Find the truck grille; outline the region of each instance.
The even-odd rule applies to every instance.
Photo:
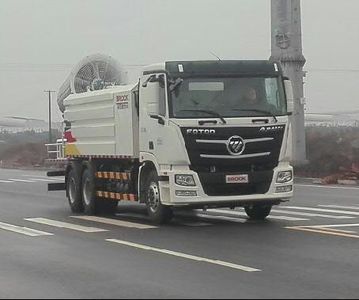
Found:
[[[181,128],[191,163],[191,169],[199,174],[200,180],[206,194],[210,196],[219,196],[240,195],[263,194],[268,192],[273,176],[273,170],[278,164],[279,157],[285,129],[285,125],[280,125],[276,126],[229,127],[202,128]],[[226,175],[239,175],[242,174],[249,174],[249,184],[227,184],[225,180]],[[233,152],[238,151],[238,154]]]

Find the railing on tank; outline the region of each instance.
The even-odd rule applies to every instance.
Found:
[[[66,139],[57,139],[56,143],[50,144],[45,144],[46,148],[47,146],[48,158],[51,159],[61,159],[65,158],[65,145],[67,141]]]

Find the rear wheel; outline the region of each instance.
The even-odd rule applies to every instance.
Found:
[[[91,166],[87,165],[82,175],[82,194],[84,210],[86,214],[91,215],[95,215],[98,211],[98,202],[96,193],[95,188],[95,183],[94,174],[91,169],[92,169]]]
[[[147,207],[148,214],[152,222],[157,224],[161,224],[169,222],[173,217],[173,213],[171,208],[166,206],[161,203],[160,191],[157,173],[155,171],[151,171],[149,175],[145,190],[146,203]]]
[[[99,201],[99,209],[101,213],[108,214],[113,214],[117,212],[118,202],[119,201],[111,200],[101,200],[103,201]]]
[[[271,211],[272,207],[271,205],[250,205],[252,206],[247,206],[245,207],[245,211],[250,219],[255,220],[263,220],[266,218],[267,218]]]
[[[97,197],[96,190],[95,167],[90,163],[85,163],[84,168],[85,166],[82,177],[82,196],[84,209],[86,214],[91,215],[95,215],[103,213],[106,214],[111,214],[117,211],[116,210],[118,205],[118,201],[114,200],[104,199],[100,199]]]
[[[80,171],[77,166],[73,165],[67,176],[67,180],[66,185],[67,196],[71,210],[74,213],[83,213],[84,209],[82,201],[81,188],[81,182]]]

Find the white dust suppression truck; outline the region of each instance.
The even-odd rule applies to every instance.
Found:
[[[272,207],[290,199],[293,194],[293,169],[290,164],[292,149],[291,116],[293,108],[293,93],[290,81],[284,77],[279,63],[270,61],[172,61],[144,67],[137,83],[124,85],[108,84],[97,74],[98,79],[87,86],[87,92],[69,94],[61,105],[65,126],[65,151],[66,165],[63,172],[49,172],[49,176],[65,174],[65,184],[50,184],[49,190],[65,189],[73,213],[96,214],[101,211],[115,210],[120,200],[133,201],[146,204],[150,218],[155,224],[170,221],[175,208],[203,209],[222,207],[243,207],[251,219],[265,219],[269,214]],[[78,85],[86,85],[86,80],[79,78]]]

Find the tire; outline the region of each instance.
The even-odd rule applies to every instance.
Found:
[[[84,208],[82,200],[81,187],[81,179],[80,175],[81,173],[79,167],[73,163],[72,167],[67,176],[66,185],[66,192],[69,204],[72,212],[75,213],[82,213],[84,212]]]
[[[269,215],[271,211],[272,207],[271,205],[254,205],[250,206],[246,206],[245,208],[245,211],[249,218],[253,220],[262,220],[266,219]]]
[[[98,200],[99,212],[104,214],[109,215],[113,214],[117,212],[118,202],[119,201],[111,200]]]
[[[158,178],[156,171],[150,171],[148,179],[145,188],[145,199],[147,207],[147,211],[151,221],[156,224],[162,224],[170,222],[173,217],[173,212],[171,208],[166,206],[162,204],[161,199]]]
[[[84,170],[82,176],[82,197],[84,210],[85,214],[89,215],[108,214],[112,214],[116,212],[118,204],[118,201],[113,200],[99,199],[96,194],[96,187],[95,170],[94,166],[90,163],[86,162],[84,165]]]
[[[82,181],[81,190],[84,210],[85,214],[90,215],[95,215],[99,212],[99,207],[96,193],[95,182],[95,174],[94,169],[90,163],[86,162],[84,165],[84,170],[82,174]]]

